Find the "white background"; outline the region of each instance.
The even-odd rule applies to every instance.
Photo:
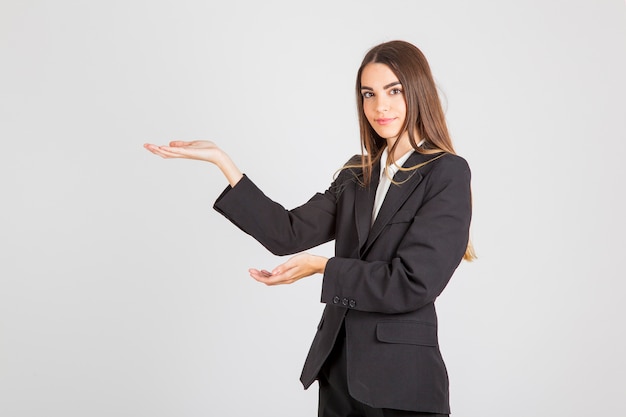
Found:
[[[456,149],[473,167],[474,216],[472,234],[479,258],[474,264],[463,263],[438,301],[441,347],[450,372],[453,415],[461,417],[626,416],[625,252],[626,6],[622,0],[554,0],[220,1],[51,1],[1,0],[0,9],[0,413],[3,417],[46,416],[316,416],[317,385],[305,392],[297,380],[320,314],[320,275],[280,288],[268,288],[248,278],[248,267],[271,268],[281,262],[211,209],[226,183],[215,167],[195,161],[164,161],[141,148],[144,142],[162,144],[174,139],[216,140],[268,195],[291,209],[328,185],[336,169],[359,148],[354,91],[355,73],[366,50],[380,42],[400,38],[416,44],[426,54],[441,90]],[[310,251],[331,256],[332,244]]]

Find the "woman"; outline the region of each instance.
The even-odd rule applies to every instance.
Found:
[[[319,383],[319,416],[432,416],[450,414],[447,373],[438,347],[435,302],[462,259],[472,260],[474,256],[469,238],[471,212],[470,171],[464,159],[455,155],[429,65],[419,49],[405,41],[392,41],[375,46],[366,55],[358,72],[356,86],[362,153],[348,161],[326,192],[317,194],[302,206],[289,211],[266,197],[220,148],[208,141],[173,142],[168,146],[144,145],[148,150],[165,158],[184,158],[208,161],[220,167],[230,185],[217,199],[214,208],[276,255],[299,253],[271,271],[250,269],[252,278],[268,285],[287,284],[318,273],[323,275],[321,300],[326,306],[302,372],[301,381],[306,389],[317,379]],[[335,239],[335,256],[330,259],[300,252]]]

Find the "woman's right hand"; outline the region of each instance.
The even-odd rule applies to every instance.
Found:
[[[227,179],[230,185],[233,186],[244,176],[227,154],[211,141],[201,140],[188,142],[184,141],[171,141],[168,146],[161,146],[145,143],[143,147],[154,154],[166,159],[179,158],[198,160],[212,163],[219,167]]]

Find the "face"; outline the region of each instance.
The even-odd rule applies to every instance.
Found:
[[[363,69],[361,75],[361,92],[363,100],[363,108],[365,116],[376,133],[381,137],[387,140],[389,147],[397,140],[406,118],[406,104],[403,93],[403,88],[396,76],[387,65],[379,63],[369,63]]]

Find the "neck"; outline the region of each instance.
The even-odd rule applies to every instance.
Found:
[[[398,138],[391,138],[387,139],[387,149],[390,151],[395,143],[398,142],[397,146],[393,152],[392,158],[394,161],[398,159],[412,149],[413,149],[408,137],[408,133]],[[419,138],[416,138],[418,142],[419,144]]]

